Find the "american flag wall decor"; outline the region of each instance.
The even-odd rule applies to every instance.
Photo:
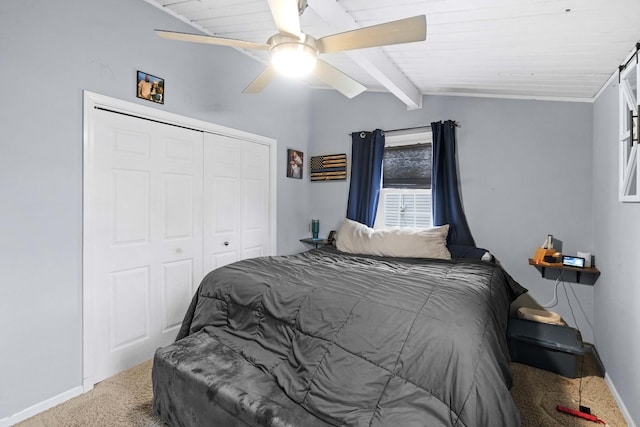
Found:
[[[346,154],[332,154],[334,155],[312,156],[310,164],[311,170],[310,176],[312,181],[321,181],[346,180]]]

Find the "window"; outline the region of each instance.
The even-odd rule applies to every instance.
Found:
[[[623,202],[640,202],[640,176],[638,156],[639,145],[638,130],[638,99],[640,75],[640,67],[636,61],[630,61],[620,73],[619,78],[619,136],[619,200]]]
[[[382,188],[380,194],[376,216],[375,228],[399,227],[427,228],[432,226],[431,189],[432,149],[432,136],[430,131],[424,133],[393,136],[386,136],[385,150],[383,160],[383,167]]]

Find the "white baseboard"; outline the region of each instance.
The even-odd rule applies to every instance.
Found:
[[[27,408],[11,416],[1,419],[0,420],[0,427],[10,427],[17,423],[27,419],[42,412],[83,393],[83,386],[79,386],[51,398]]]
[[[627,423],[628,427],[636,427],[636,425],[619,395],[615,386],[607,373],[605,373],[604,379],[616,401],[617,404],[625,419]]]

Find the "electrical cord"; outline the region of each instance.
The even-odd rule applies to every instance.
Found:
[[[552,300],[545,304],[541,304],[540,306],[544,308],[551,308],[555,307],[558,303],[559,302],[557,297],[558,293],[557,294],[559,284],[565,282],[562,280],[562,276],[564,272],[565,271],[561,271],[560,274],[556,280],[554,284],[554,295]]]
[[[572,283],[569,283],[569,287],[574,297],[574,298],[578,305],[583,315],[583,319],[589,326],[591,330],[594,330],[593,324],[590,321],[587,314],[585,312],[584,308],[583,308],[579,298],[576,293],[574,287]],[[596,338],[594,334],[593,339],[593,343],[596,348],[598,347],[597,339]]]
[[[579,397],[578,404],[579,410],[574,410],[558,405],[556,410],[568,413],[571,415],[606,425],[606,423],[591,414],[590,408],[582,405],[582,393],[584,370],[585,356],[583,353],[581,360],[579,371],[579,384],[578,393]],[[565,282],[562,278],[562,270],[555,282],[553,299],[549,303],[541,305],[542,307],[547,308],[555,307],[559,303],[558,296],[558,287],[560,283],[562,283],[567,303],[570,309],[575,328],[579,332],[579,327],[568,293]],[[581,305],[573,288],[570,283],[571,290],[581,308]]]
[[[566,287],[566,283],[563,281],[562,280],[563,288],[564,292],[570,309],[575,326],[578,331],[579,331],[578,325],[573,308],[572,307],[569,297]]]
[[[583,355],[581,359],[580,371],[579,375],[580,375],[579,388],[578,392],[579,394],[579,401],[578,403],[581,410],[583,409],[582,402],[582,391],[584,366],[584,362],[585,356]],[[563,289],[571,312],[575,327],[579,333],[579,329],[576,317],[570,301],[568,293],[566,287],[566,283],[562,280]]]

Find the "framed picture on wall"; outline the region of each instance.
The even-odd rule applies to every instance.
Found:
[[[291,178],[302,179],[303,173],[303,154],[301,151],[293,149],[287,149],[287,174],[286,176]]]
[[[161,104],[164,104],[165,83],[163,79],[141,71],[137,71],[137,79],[136,96],[139,98],[144,99]]]

